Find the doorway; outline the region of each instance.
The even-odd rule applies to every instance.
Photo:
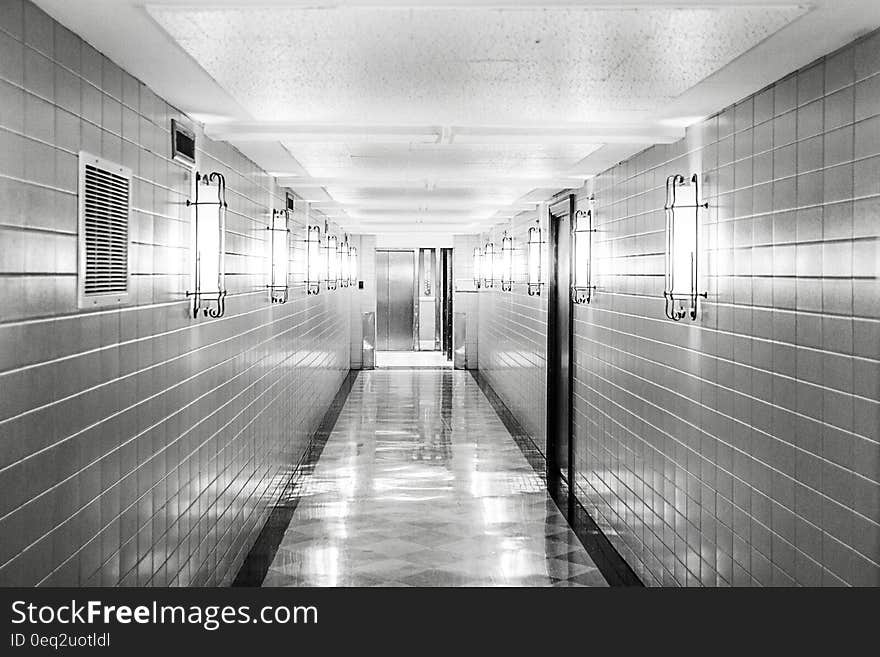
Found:
[[[453,257],[451,248],[441,248],[440,253],[440,265],[442,296],[441,303],[441,348],[447,361],[452,361],[452,338],[453,316]]]
[[[573,194],[549,207],[549,237],[550,265],[548,275],[547,422],[547,453],[548,483],[552,491],[561,487],[567,488],[573,480],[573,461],[571,431],[572,408],[571,403],[571,346],[572,322],[570,285],[571,281],[572,221],[575,198]]]
[[[405,249],[376,249],[377,304],[376,309],[376,367],[451,367],[451,334],[453,281],[452,274],[452,248],[426,248]]]

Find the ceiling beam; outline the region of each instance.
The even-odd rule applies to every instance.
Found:
[[[580,188],[591,175],[561,176],[544,178],[512,177],[501,175],[494,177],[484,175],[458,179],[405,179],[376,177],[364,178],[349,178],[345,177],[331,178],[318,178],[291,176],[286,172],[274,172],[270,174],[276,177],[279,185],[296,188],[332,187],[345,189],[354,188],[389,188],[430,190],[451,187],[465,189],[476,189],[505,187],[515,189],[531,189],[540,188],[557,189]]]
[[[461,230],[468,230],[485,222],[479,220],[468,222],[444,223],[431,223],[401,222],[367,223],[362,221],[345,227],[352,231],[356,225],[357,230],[364,232],[411,232],[415,229],[419,229],[419,235],[424,230],[430,232],[445,232]]]
[[[292,122],[258,121],[242,121],[238,122],[222,122],[205,125],[206,136],[215,139],[236,142],[278,141],[288,143],[368,142],[381,143],[408,143],[412,142],[435,143],[439,141],[443,129],[436,126],[360,125],[308,124]]]
[[[547,127],[535,126],[502,127],[486,126],[472,126],[452,127],[450,130],[449,143],[456,144],[592,144],[597,146],[612,143],[672,143],[684,137],[684,129],[678,126],[644,123],[635,124],[619,123],[594,123],[580,125]]]
[[[496,144],[591,144],[597,146],[606,143],[670,143],[684,137],[684,129],[680,126],[658,123],[595,123],[560,126],[527,125],[523,126],[440,126],[307,124],[292,122],[262,121],[226,121],[205,125],[206,135],[214,139],[236,142],[280,141],[286,143],[326,143],[330,142],[355,143],[391,143]]]
[[[425,207],[449,210],[456,210],[463,207],[470,209],[495,209],[500,207],[513,210],[528,210],[535,209],[539,201],[512,202],[477,200],[467,200],[447,198],[435,198],[427,197],[420,199],[403,196],[396,199],[363,199],[339,201],[333,200],[312,202],[313,207],[318,207],[322,209],[343,208],[374,211],[390,211],[409,210],[420,207]]]

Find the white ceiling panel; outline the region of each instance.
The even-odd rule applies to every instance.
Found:
[[[322,205],[344,224],[365,227],[440,225],[510,215],[523,209],[516,199],[543,199],[561,188],[579,187],[594,170],[588,159],[606,144],[670,142],[681,134],[681,127],[660,126],[650,114],[805,12],[797,6],[685,8],[491,7],[187,7],[156,5],[147,9],[168,34],[253,116],[254,121],[207,126],[210,134],[239,144],[278,139],[295,162],[287,169],[273,168],[280,180],[316,201],[324,200],[314,190],[321,188],[332,202]]]
[[[517,145],[513,144],[386,144],[290,143],[285,145],[310,175],[317,178],[345,176],[356,178],[385,174],[398,177],[430,180],[452,176],[470,175],[482,179],[488,176],[502,176],[549,177],[571,170],[588,155],[602,145],[598,144]]]
[[[422,122],[447,125],[621,120],[630,114],[641,116],[681,94],[806,11],[798,6],[581,8],[577,7],[247,7],[194,8],[151,5],[147,11],[219,84],[260,120],[329,123],[377,123]]]

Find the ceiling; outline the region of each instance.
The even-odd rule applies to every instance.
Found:
[[[581,187],[585,179],[650,144],[676,141],[688,124],[748,94],[880,24],[880,4],[872,0],[823,0],[804,5],[755,2],[691,2],[600,5],[596,2],[454,1],[435,0],[429,5],[391,0],[316,6],[310,3],[233,0],[156,0],[145,5],[134,0],[37,0],[38,4],[185,111],[204,122],[209,136],[229,141],[350,231],[381,234],[473,232],[545,200],[561,189]]]
[[[798,7],[640,8],[528,7],[511,8],[467,7],[311,7],[189,8],[147,4],[147,11],[213,78],[259,120],[306,123],[363,124],[507,125],[533,121],[540,125],[638,118],[672,99],[806,11]]]

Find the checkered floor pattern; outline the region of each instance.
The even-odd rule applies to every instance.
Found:
[[[269,586],[606,586],[605,581],[476,384],[466,372],[430,370],[363,371],[356,381],[315,469],[299,487],[301,498],[263,584]]]

